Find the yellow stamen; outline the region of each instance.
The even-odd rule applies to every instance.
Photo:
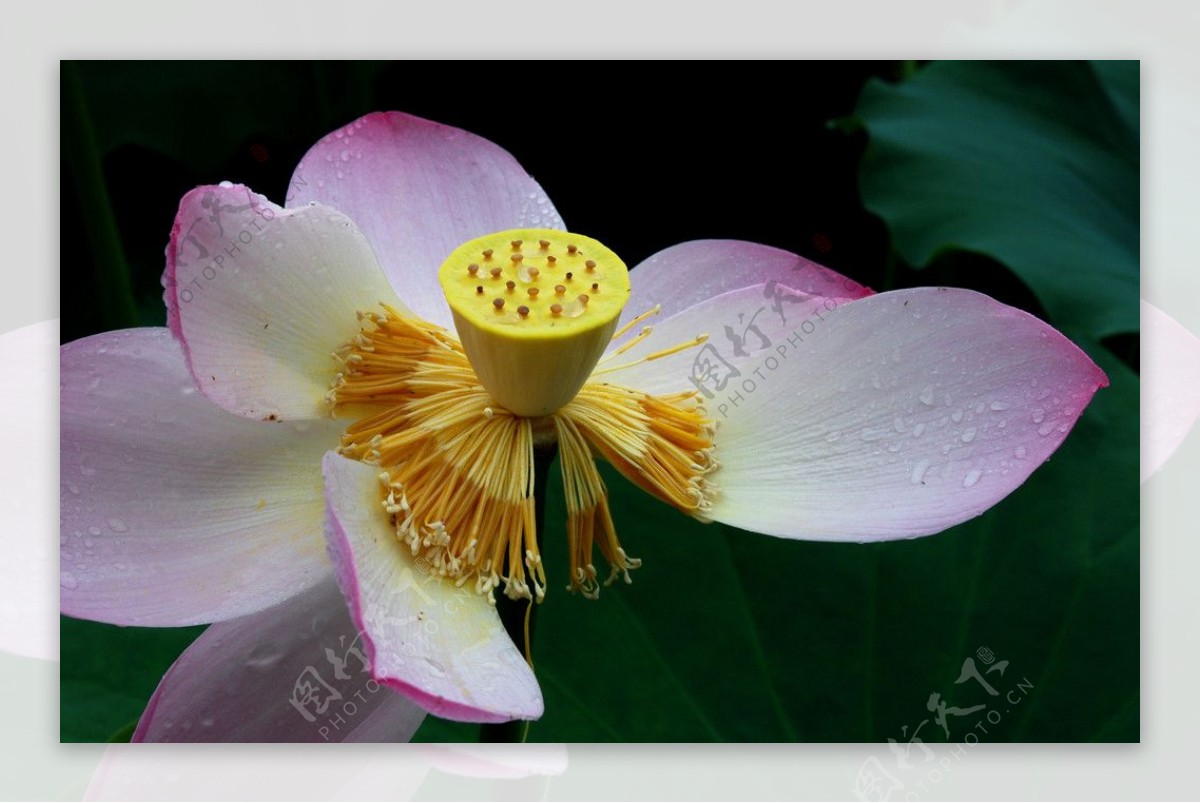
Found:
[[[532,422],[498,407],[479,384],[459,345],[444,329],[388,311],[387,315],[363,315],[372,324],[349,349],[347,366],[331,394],[335,407],[355,405],[357,410],[376,410],[347,428],[339,451],[348,456],[382,466],[386,477],[385,509],[392,517],[398,538],[427,569],[460,585],[473,580],[475,590],[494,602],[493,590],[503,584],[503,592],[511,598],[543,599],[545,586],[534,516]]]
[[[703,344],[708,340],[708,334],[700,334],[693,339],[662,350],[657,351],[630,362],[615,366],[610,366],[594,371],[593,376],[629,368],[647,362],[655,361]],[[608,357],[624,353],[624,348],[621,348]]]
[[[660,313],[661,309],[661,305],[657,305],[637,316],[624,325],[614,333],[612,340],[615,341],[621,337],[635,326],[647,319]]]

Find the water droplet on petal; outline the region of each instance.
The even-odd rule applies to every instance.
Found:
[[[934,388],[932,385],[928,385],[920,393],[919,398],[922,403],[928,406],[934,406]]]
[[[124,521],[118,518],[110,518],[106,521],[109,527],[113,532],[120,533],[128,532],[128,526]]]
[[[965,475],[963,482],[963,487],[968,488],[973,486],[978,482],[982,475],[981,471],[977,469],[973,469]]]
[[[969,427],[962,433],[961,438],[964,443],[969,443],[975,438],[977,431],[975,427]]]
[[[930,466],[930,461],[926,459],[921,459],[914,465],[913,470],[910,476],[910,480],[915,486],[923,483],[924,477]]]
[[[1022,446],[1018,446],[1014,451],[1014,456],[1019,459],[1025,459],[1027,454],[1026,447]]]
[[[71,590],[77,588],[78,582],[72,573],[68,571],[62,571],[60,579],[60,583],[61,587]]]

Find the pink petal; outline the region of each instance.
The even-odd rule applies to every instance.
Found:
[[[182,199],[168,250],[164,282],[170,327],[183,346],[196,383],[207,396],[230,412],[261,420],[321,418],[328,412],[324,400],[339,366],[330,353],[358,335],[357,310],[378,310],[380,302],[399,305],[365,237],[345,215],[317,205],[286,211],[240,185],[197,187]],[[218,210],[219,224],[211,219]]]
[[[816,263],[786,251],[750,242],[731,240],[704,240],[681,243],[659,252],[640,263],[630,274],[632,291],[622,319],[628,320],[659,304],[663,305],[658,320],[664,320],[698,303],[733,290],[774,281],[810,295],[854,299],[872,294],[871,290],[854,281]]]
[[[446,257],[463,242],[486,234],[519,227],[563,229],[563,222],[543,191],[511,155],[493,143],[465,131],[397,112],[370,114],[325,137],[310,150],[297,167],[289,189],[288,206],[296,206],[315,200],[336,208],[353,218],[369,238],[397,293],[412,310],[425,319],[450,328],[450,315],[435,274]],[[513,123],[521,125],[519,112]]]
[[[1098,388],[1107,385],[1107,378],[1081,350],[1044,322],[972,291],[925,288],[881,294],[840,306],[806,333],[799,331],[764,355],[759,374],[745,370],[709,403],[717,421],[717,456],[723,465],[711,478],[722,489],[711,518],[751,530],[791,538],[864,541],[911,537],[937,532],[984,512],[1021,484],[1061,443]],[[768,355],[777,358],[774,370],[764,363]]]
[[[324,459],[327,503],[326,535],[339,582],[350,606],[378,680],[403,692],[430,712],[447,719],[486,722],[539,718],[543,711],[542,695],[532,671],[505,631],[494,607],[478,594],[426,573],[397,539],[383,507],[378,467],[352,461],[331,452]]]
[[[57,569],[50,534],[53,530],[53,497],[46,498],[52,491],[57,471],[52,449],[46,447],[53,437],[57,392],[54,386],[59,336],[57,319],[27,326],[0,336],[0,397],[7,404],[0,418],[0,443],[4,444],[5,463],[0,468],[0,514],[4,523],[0,530],[0,550],[6,557],[0,561],[0,651],[49,660],[58,660],[57,601],[52,580]]]
[[[1169,316],[1143,300],[1141,306],[1142,339],[1141,390],[1141,483],[1159,470],[1185,439],[1200,415],[1200,340]]]
[[[173,626],[220,621],[264,609],[309,587],[328,574],[329,564],[323,548],[320,455],[338,440],[339,426],[327,420],[293,425],[252,422],[226,413],[197,393],[177,344],[166,329],[139,329],[101,334],[67,344],[61,350],[61,609],[68,615],[119,624]]]
[[[426,715],[423,709],[372,679],[361,650],[361,640],[332,574],[324,582],[271,609],[209,627],[180,657],[162,679],[136,730],[133,741],[235,742],[408,741]]]

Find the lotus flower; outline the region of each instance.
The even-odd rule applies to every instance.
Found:
[[[544,192],[510,155],[478,136],[398,113],[368,115],[321,140],[296,168],[286,209],[234,184],[200,187],[183,197],[168,249],[164,285],[170,327],[100,334],[62,347],[62,610],[69,615],[125,625],[166,626],[213,623],[162,680],[138,728],[136,739],[294,740],[406,738],[426,711],[452,719],[487,722],[538,718],[544,707],[535,675],[496,615],[496,594],[538,602],[567,588],[595,598],[605,581],[627,580],[639,564],[617,537],[595,457],[684,514],[785,538],[864,542],[929,535],[980,514],[1018,487],[1060,444],[1106,377],[1075,345],[1041,321],[972,291],[932,288],[878,293],[793,254],[743,241],[691,241],[660,252],[631,271],[600,242],[568,232]],[[557,440],[567,502],[570,566],[543,566],[533,513],[534,445]],[[592,552],[601,552],[610,571],[598,572]]]

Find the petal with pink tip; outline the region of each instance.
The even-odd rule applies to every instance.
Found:
[[[164,281],[170,328],[182,344],[196,384],[210,399],[231,412],[261,420],[311,419],[326,416],[325,398],[339,367],[331,353],[359,333],[358,310],[378,310],[381,302],[404,309],[393,293],[365,237],[345,214],[317,205],[284,210],[240,185],[196,187],[182,199],[169,243]]]
[[[532,671],[505,631],[494,606],[472,591],[427,573],[398,540],[384,508],[379,468],[347,459],[331,452],[323,459],[328,507],[326,535],[337,575],[359,630],[376,679],[406,694],[425,709],[444,718],[465,721],[492,722],[539,718],[544,708],[541,693]]]
[[[542,189],[509,153],[487,140],[465,131],[398,112],[372,113],[333,132],[312,147],[295,170],[289,190],[288,206],[295,206],[315,200],[336,208],[353,218],[371,242],[398,295],[421,317],[449,328],[452,320],[436,275],[440,265],[455,248],[472,238],[517,227],[563,229],[563,222]]]
[[[220,621],[267,608],[313,585],[330,572],[322,537],[321,455],[339,440],[339,426],[329,421],[275,424],[248,421],[219,409],[196,391],[178,345],[166,329],[135,329],[101,334],[67,344],[61,348],[61,610],[68,615],[123,625],[174,626]]]
[[[1168,315],[1147,302],[1141,301],[1142,351],[1141,376],[1141,479],[1143,483],[1159,470],[1185,439],[1200,415],[1200,340]]]
[[[761,375],[745,371],[709,404],[717,423],[717,456],[723,465],[711,478],[721,490],[710,517],[742,528],[784,537],[820,540],[875,541],[931,534],[976,516],[1008,495],[1058,448],[1098,388],[1108,384],[1105,375],[1081,350],[1048,325],[1027,314],[970,291],[924,288],[886,293],[842,305],[779,353],[775,370],[761,365]]]
[[[869,296],[874,292],[853,280],[807,259],[783,250],[751,242],[732,240],[703,240],[677,244],[653,255],[642,262],[630,272],[631,296],[623,314],[624,321],[641,314],[657,304],[662,306],[660,319],[666,319],[696,304],[737,289],[776,282],[794,290],[816,296],[853,299]]]
[[[179,657],[160,682],[139,723],[132,741],[163,742],[301,742],[408,741],[424,718],[426,711],[372,679],[359,635],[331,572],[324,582],[279,605],[251,615],[211,626]]]

